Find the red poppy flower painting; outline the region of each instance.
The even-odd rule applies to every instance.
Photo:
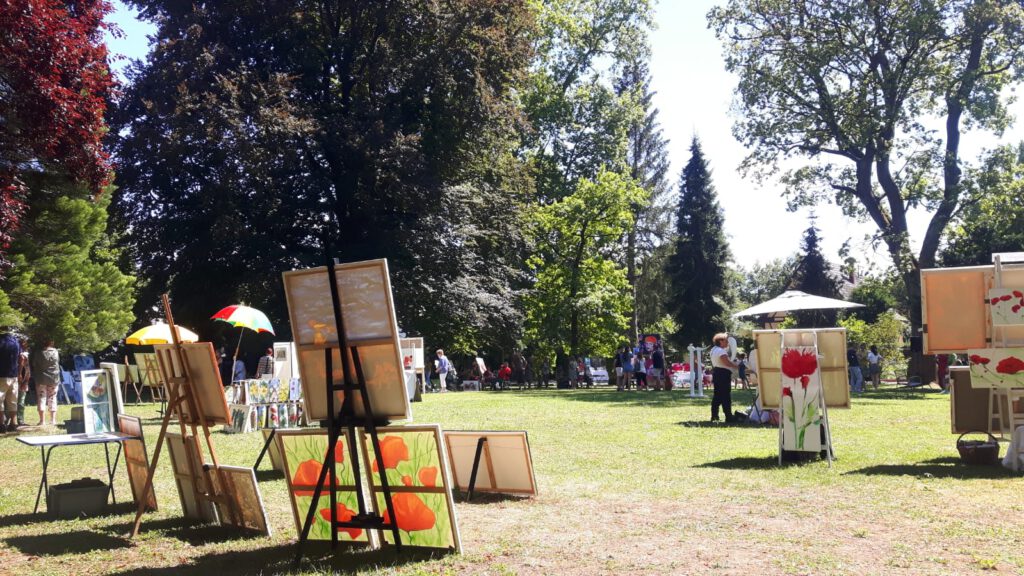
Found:
[[[433,466],[421,468],[418,473],[418,477],[422,485],[431,487],[436,486],[436,482],[438,473],[438,468]]]
[[[293,494],[296,496],[301,496],[312,497],[322,469],[322,463],[316,460],[307,460],[300,463],[295,473],[292,478]]]
[[[968,357],[971,364],[970,368],[971,382],[972,386],[978,388],[1015,388],[1024,387],[1024,348],[991,348],[989,349],[968,350]]]
[[[355,515],[355,511],[350,509],[342,503],[337,503],[335,507],[335,520],[342,522],[349,522]],[[362,529],[356,528],[343,528],[338,528],[338,532],[347,533],[351,539],[357,539],[362,533]],[[331,522],[330,507],[319,510],[320,517],[327,522]]]
[[[432,529],[436,523],[436,518],[434,513],[422,500],[418,495],[410,493],[399,493],[391,495],[398,526],[401,530],[409,532],[428,530]],[[384,522],[390,522],[390,516],[385,509],[384,516]]]
[[[1024,324],[1024,294],[1021,290],[999,289],[994,289],[989,291],[989,295],[988,302],[991,306],[991,311],[992,323],[997,326],[1012,325],[1019,325]]]
[[[785,351],[781,360],[781,368],[783,373],[787,376],[794,379],[813,374],[817,368],[817,359],[815,353],[811,350],[801,350],[793,348]]]
[[[390,469],[396,468],[399,462],[409,460],[409,451],[403,439],[398,436],[386,436],[379,439],[381,454],[385,468]],[[376,459],[374,457],[372,467],[373,472],[378,472],[378,467]]]
[[[1014,356],[1010,356],[999,361],[996,367],[996,372],[1003,374],[1007,374],[1012,375],[1024,371],[1024,361]]]

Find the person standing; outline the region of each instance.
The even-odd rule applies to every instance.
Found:
[[[267,348],[264,355],[260,359],[258,363],[255,378],[261,378],[265,375],[273,375],[274,371],[274,367],[273,348]]]
[[[31,378],[30,355],[27,341],[24,337],[20,339],[21,350],[19,364],[17,422],[18,426],[26,426],[24,418],[27,395]]]
[[[451,364],[445,355],[443,349],[438,349],[436,352],[435,371],[438,375],[440,382],[440,392],[447,392],[447,377],[448,373],[451,369]]]
[[[46,424],[45,415],[47,411],[51,414],[50,424],[56,425],[57,411],[57,388],[60,382],[61,374],[58,351],[54,346],[53,339],[46,339],[43,348],[33,356],[32,371],[36,384],[37,404],[39,419],[37,426],[42,426]]]
[[[631,382],[634,376],[635,368],[633,361],[633,351],[628,345],[624,345],[622,352],[623,382],[626,389],[628,390],[631,386]]]
[[[652,386],[655,390],[670,389],[663,380],[666,377],[665,370],[664,356],[660,342],[656,342],[653,350],[651,354],[651,367],[648,371],[648,380],[653,382]]]
[[[719,421],[719,408],[723,408],[725,415],[725,422],[733,422],[734,418],[731,408],[731,385],[733,370],[738,367],[730,360],[728,349],[728,333],[717,333],[713,338],[714,345],[711,351],[712,381],[714,391],[711,406],[711,422]]]
[[[847,353],[847,357],[849,374],[851,391],[854,393],[862,393],[864,390],[864,378],[856,348],[851,344],[848,348]]]
[[[872,345],[867,355],[867,359],[869,366],[869,374],[871,378],[873,387],[877,390],[880,384],[881,366],[882,356],[878,353],[877,346]]]
[[[526,383],[526,373],[528,364],[524,355],[520,351],[516,350],[512,354],[511,369],[511,379],[517,383],[520,388],[524,387]]]
[[[19,371],[21,360],[21,346],[19,341],[11,332],[0,334],[0,405],[4,411],[0,416],[0,433],[17,429],[17,400],[19,389]]]

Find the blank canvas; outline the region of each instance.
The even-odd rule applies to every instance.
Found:
[[[486,438],[473,491],[528,495],[537,495],[537,490],[531,454],[526,431],[444,431],[444,437],[451,467],[454,486],[463,491],[468,491],[478,443],[481,438]]]

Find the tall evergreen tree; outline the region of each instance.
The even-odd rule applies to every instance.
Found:
[[[652,276],[663,274],[664,262],[657,260],[647,265],[654,251],[671,233],[671,193],[667,175],[669,167],[667,144],[658,121],[658,110],[652,104],[654,93],[650,88],[651,80],[646,58],[637,58],[626,65],[615,86],[618,95],[631,97],[640,111],[629,125],[627,130],[628,142],[626,160],[630,175],[646,193],[645,197],[631,205],[633,216],[632,223],[625,235],[625,266],[632,295],[631,318],[628,341],[636,341],[640,328],[640,311],[642,307],[658,309],[663,302],[655,295],[649,296],[659,301],[653,306],[639,303],[649,295],[639,292],[637,288],[641,274]],[[647,283],[658,284],[658,278],[647,278]],[[653,312],[654,320],[660,318],[661,312]]]
[[[805,231],[802,243],[802,250],[794,276],[793,287],[808,294],[830,298],[841,298],[840,284],[829,263],[821,252],[819,231],[816,226],[816,218],[812,215],[810,225]],[[837,310],[810,310],[794,313],[799,327],[831,327],[836,325]]]
[[[672,337],[680,348],[709,341],[712,334],[723,329],[726,321],[724,308],[719,299],[726,286],[726,270],[731,257],[724,232],[724,214],[718,202],[711,175],[698,138],[694,136],[690,149],[691,156],[682,174],[677,215],[677,233],[675,254],[669,260],[667,271],[672,279],[672,287],[669,302],[670,309],[678,325],[678,330]]]

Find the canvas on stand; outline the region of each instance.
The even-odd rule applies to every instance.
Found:
[[[820,408],[821,383],[820,370],[816,348],[812,346],[800,346],[783,348],[781,361],[782,433],[782,449],[787,451],[820,452],[822,448],[821,436],[823,421],[823,414]]]
[[[138,503],[143,497],[143,490],[146,484],[149,466],[142,426],[140,418],[122,414],[117,414],[120,432],[125,435],[137,437],[137,440],[130,440],[123,442],[124,460],[134,501]],[[157,511],[157,504],[154,490],[151,485],[149,491],[145,495],[147,509],[151,511]]]
[[[975,388],[1024,388],[1024,348],[988,348],[986,349],[974,349],[968,350],[968,358],[970,362],[971,385]]]

